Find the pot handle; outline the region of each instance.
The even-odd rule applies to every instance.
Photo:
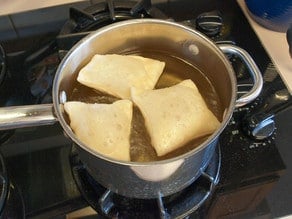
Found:
[[[6,130],[20,128],[37,126],[46,125],[50,125],[54,124],[57,120],[57,119],[53,112],[54,112],[53,104],[40,104],[38,105],[13,106],[5,107],[1,107],[0,110],[0,130]]]
[[[228,44],[218,44],[219,47],[224,53],[236,55],[239,58],[244,62],[248,69],[248,71],[251,76],[254,83],[254,84],[251,90],[236,100],[235,107],[240,107],[245,105],[257,98],[261,91],[263,86],[263,80],[262,75],[256,64],[252,58],[248,53],[248,52],[241,48],[234,45]]]

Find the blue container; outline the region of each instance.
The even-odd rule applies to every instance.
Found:
[[[251,16],[256,22],[269,29],[276,31],[282,32],[286,32],[290,24],[292,24],[292,0],[245,0],[248,9]]]

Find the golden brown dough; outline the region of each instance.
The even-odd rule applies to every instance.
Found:
[[[92,149],[92,150],[111,158],[124,161],[130,161],[130,136],[132,116],[132,102],[128,100],[120,100],[110,104],[88,104],[81,102],[74,101],[65,103],[64,108],[70,119],[70,126],[78,138],[85,144]]]
[[[144,117],[146,126],[151,138],[152,144],[156,151],[158,156],[162,156],[182,146],[193,139],[210,134],[216,130],[220,124],[218,120],[208,108],[206,104],[193,81],[189,80],[185,80],[178,84],[171,87],[161,89],[144,91],[140,91],[136,89],[132,89],[132,99],[141,111]]]
[[[101,55],[98,54],[93,57],[89,63],[80,70],[77,80],[81,83],[87,86],[107,93],[122,99],[130,99],[130,91],[131,87],[140,88],[138,89],[144,90],[153,89],[157,82],[164,69],[165,63],[154,59],[146,58],[140,56],[128,55],[119,55],[115,54]]]

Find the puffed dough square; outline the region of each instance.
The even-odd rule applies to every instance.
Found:
[[[78,138],[82,142],[92,149],[92,150],[111,158],[123,161],[130,161],[130,138],[132,115],[132,102],[129,100],[119,100],[111,104],[90,104],[74,101],[65,103],[64,108],[70,119],[70,126]]]
[[[153,89],[162,73],[165,66],[164,62],[153,59],[147,58],[140,56],[130,55],[126,55],[110,54],[104,55],[96,54],[87,65],[82,68],[79,73],[77,79],[80,83],[97,90],[102,91],[122,99],[130,99],[130,91],[131,87],[139,88],[140,90],[144,90]]]
[[[145,120],[145,124],[151,138],[151,142],[158,156],[162,156],[177,149],[193,139],[213,133],[217,129],[220,124],[218,120],[208,108],[204,100],[192,80],[185,80],[171,87],[153,90],[142,91],[135,89],[131,90],[132,99],[139,108]]]

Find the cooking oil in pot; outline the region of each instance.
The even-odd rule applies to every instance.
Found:
[[[171,55],[159,52],[140,51],[138,52],[131,52],[131,55],[139,55],[144,57],[151,58],[165,62],[165,68],[159,80],[156,85],[155,89],[167,87],[174,85],[186,79],[190,79],[194,81],[209,108],[221,122],[223,111],[217,94],[209,79],[195,66],[181,59]],[[132,127],[130,141],[131,146],[130,149],[131,161],[138,162],[144,162],[168,159],[185,153],[195,148],[208,138],[208,135],[191,141],[182,147],[164,156],[159,157],[152,146],[150,137],[145,126],[144,119],[139,109],[135,105],[133,111]],[[79,101],[87,103],[112,103],[120,98],[109,95],[85,86],[76,81],[73,87],[72,91],[70,91],[68,101]]]

